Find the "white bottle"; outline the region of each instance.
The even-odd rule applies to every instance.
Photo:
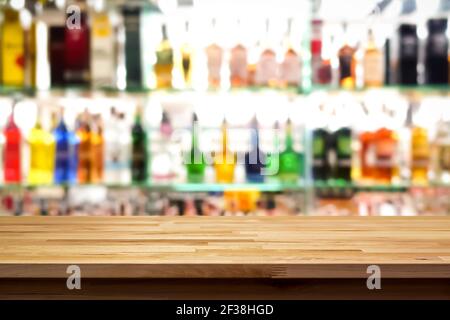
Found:
[[[174,158],[175,158],[170,149],[171,143],[172,127],[169,120],[167,113],[163,111],[163,115],[160,127],[158,138],[155,142],[157,150],[154,150],[151,167],[152,177],[157,181],[169,181],[175,178]]]
[[[118,129],[118,114],[115,108],[113,106],[110,110],[109,118],[105,121],[104,132],[104,182],[108,184],[114,184],[119,183],[119,166],[118,168],[120,150],[119,135],[120,131]]]
[[[129,184],[131,180],[131,172],[130,167],[131,159],[131,136],[130,134],[131,130],[130,126],[125,117],[125,113],[119,113],[118,116],[117,127],[116,127],[118,137],[119,147],[118,163],[119,181],[122,184]]]
[[[105,11],[97,11],[92,14],[91,19],[92,23],[91,34],[91,72],[92,84],[96,87],[113,87],[115,83],[116,67],[117,66],[116,59],[114,26],[112,25],[109,13]]]

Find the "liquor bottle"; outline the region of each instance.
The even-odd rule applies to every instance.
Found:
[[[246,177],[249,182],[259,183],[264,181],[264,172],[263,172],[266,162],[266,157],[265,153],[261,150],[260,145],[260,140],[257,120],[255,115],[252,121],[251,128],[251,146],[250,151],[245,154],[245,165]]]
[[[322,63],[322,31],[323,21],[315,19],[311,23],[311,60],[312,82],[315,84],[321,83],[319,75],[320,70]]]
[[[88,183],[92,182],[93,174],[92,170],[93,166],[92,163],[92,145],[91,116],[86,109],[81,116],[78,129],[77,129],[76,133],[79,140],[79,152],[78,175],[78,182],[82,184]]]
[[[98,87],[112,87],[115,83],[115,78],[117,61],[116,57],[115,46],[114,29],[109,16],[108,12],[100,11],[92,14],[91,19],[91,23],[92,27],[91,32],[91,42],[90,44],[91,52],[90,56],[91,60],[90,64],[91,66],[91,78],[93,86]]]
[[[136,183],[141,183],[146,181],[147,179],[148,168],[147,167],[148,162],[147,143],[147,135],[145,130],[142,125],[142,112],[139,107],[136,113],[135,121],[131,131],[132,143],[131,166],[132,181]]]
[[[418,184],[424,184],[428,182],[428,175],[430,159],[430,154],[431,152],[428,135],[428,130],[423,127],[415,125],[411,130],[411,179],[413,183]]]
[[[384,126],[376,130],[374,134],[375,152],[375,180],[382,183],[391,183],[393,179],[398,168],[396,163],[395,163],[398,144],[398,137],[395,131],[386,126]],[[386,123],[390,120],[388,119],[382,123]],[[385,115],[386,119],[389,116]]]
[[[207,63],[208,73],[208,83],[211,88],[219,88],[221,83],[221,70],[223,58],[223,50],[217,43],[213,42],[206,48]],[[214,18],[212,21],[212,29],[215,30],[215,26],[216,22]]]
[[[192,70],[192,59],[193,51],[187,39],[189,38],[189,23],[187,20],[185,23],[185,40],[180,49],[181,53],[181,63],[182,71],[184,82],[186,87],[190,86],[191,82]]]
[[[339,82],[341,87],[346,88],[355,88],[355,48],[349,45],[348,40],[348,36],[346,36],[343,46],[339,49],[338,53],[339,63]],[[347,27],[345,23],[343,27],[346,34],[347,32]]]
[[[131,179],[130,165],[131,145],[130,126],[126,120],[124,111],[118,114],[118,123],[117,128],[119,135],[119,146],[120,144],[118,160],[119,182],[125,184],[129,183]]]
[[[285,148],[281,153],[279,157],[279,179],[283,182],[293,183],[298,181],[299,177],[302,173],[302,160],[300,154],[294,150],[294,142],[292,130],[292,123],[290,119],[287,120],[286,127]]]
[[[332,64],[332,60],[336,54],[334,51],[334,37],[332,34],[328,39],[328,40],[324,42],[325,45],[323,51],[323,59],[321,56],[319,61],[320,65],[318,68],[318,74],[316,79],[317,83],[327,85],[332,83],[336,79],[333,75],[337,72],[333,72]]]
[[[151,167],[152,173],[152,177],[156,180],[165,180],[165,181],[173,179],[175,175],[173,155],[170,150],[171,142],[171,138],[173,130],[168,114],[164,111],[162,115],[162,119],[159,130],[159,135],[158,140],[156,144],[157,149],[154,152],[152,159],[152,163]]]
[[[55,140],[51,133],[46,131],[42,126],[41,121],[41,113],[39,108],[35,126],[32,128],[28,137],[28,141],[30,149],[30,163],[28,175],[28,183],[33,184],[50,184],[53,182],[55,147]]]
[[[141,40],[140,42],[141,34],[141,9],[137,6],[124,6],[122,10],[125,30],[125,55],[126,77],[126,84],[128,88],[141,88],[143,84],[141,61]]]
[[[391,63],[391,39],[387,38],[385,42],[383,52],[384,50],[384,83],[385,85],[389,85],[393,83],[393,75]]]
[[[371,181],[375,176],[375,136],[374,132],[370,131],[363,131],[359,136],[359,141],[361,146],[360,151],[361,174],[361,178],[366,181]]]
[[[3,164],[4,158],[4,153],[5,137],[2,130],[1,132],[0,130],[0,183],[4,182],[3,181],[4,175],[3,168],[4,170],[4,162]]]
[[[286,35],[287,49],[282,63],[280,66],[280,85],[284,87],[286,86],[299,87],[301,79],[301,65],[299,56],[292,46],[290,39],[292,24],[292,19],[288,19],[288,27]]]
[[[333,113],[334,117],[330,122],[334,130],[330,138],[330,143],[333,151],[332,158],[327,161],[332,167],[331,177],[338,182],[345,183],[351,182],[352,178],[352,172],[353,152],[352,144],[353,138],[353,126],[348,115],[353,113],[354,110],[350,109],[350,105],[343,104],[335,108]]]
[[[400,43],[399,48],[398,76],[398,80],[400,84],[414,85],[417,84],[417,78],[418,50],[419,46],[417,33],[416,30],[416,25],[408,24],[402,24],[399,28]]]
[[[156,75],[157,83],[157,88],[163,89],[172,87],[172,81],[173,59],[173,50],[167,36],[167,28],[164,23],[162,26],[162,40],[157,49],[156,54],[156,63],[154,69]]]
[[[425,61],[426,83],[433,84],[448,84],[449,79],[448,76],[448,70],[449,66],[448,61],[448,40],[446,35],[447,25],[447,19],[431,19],[427,21],[428,31],[428,36],[426,44],[426,57]]]
[[[435,174],[435,178],[438,182],[449,183],[450,181],[450,122],[441,120],[437,126],[437,131],[434,143],[433,162],[433,170]]]
[[[22,180],[21,153],[22,137],[20,130],[16,124],[14,120],[14,111],[15,105],[13,105],[13,109],[5,127],[4,132],[5,140],[3,158],[4,162],[4,166],[3,170],[4,174],[4,183],[20,183]]]
[[[351,174],[352,154],[352,150],[351,146],[352,140],[352,131],[350,127],[342,127],[335,132],[334,132],[332,140],[333,140],[336,152],[336,168],[334,173],[333,178],[339,181],[348,182],[352,180]]]
[[[89,85],[90,81],[90,33],[87,14],[86,4],[86,0],[79,0],[74,3],[79,7],[80,11],[73,13],[68,10],[67,19],[67,25],[65,31],[64,70],[64,78],[66,84],[83,85]],[[71,22],[75,17],[73,16],[79,13],[79,19],[78,24],[71,25]]]
[[[59,117],[59,121],[53,133],[55,141],[55,149],[54,182],[57,184],[65,184],[74,183],[77,181],[78,157],[79,141],[74,132],[69,131],[65,122],[63,114],[61,110]]]
[[[92,127],[90,136],[91,160],[90,159],[91,168],[90,173],[91,171],[90,183],[97,183],[102,182],[103,178],[104,162],[104,148],[103,127],[100,115],[96,115],[92,117]]]
[[[269,36],[269,20],[266,20],[266,39],[263,48],[264,48],[261,54],[258,62],[256,66],[255,79],[256,85],[275,87],[278,85],[278,64],[276,60],[276,54],[270,45]]]
[[[330,170],[328,162],[328,151],[329,147],[330,135],[326,128],[315,128],[312,133],[312,152],[313,162],[312,171],[313,179],[319,181],[326,181],[330,176]]]
[[[368,34],[368,40],[364,55],[363,61],[364,77],[364,85],[368,87],[378,87],[383,85],[383,70],[383,58],[381,50],[376,46],[375,40],[372,29],[369,29]]]
[[[229,66],[230,70],[230,82],[232,87],[241,87],[247,85],[247,50],[243,44],[239,42],[231,49]],[[239,19],[237,23],[239,31],[240,23]]]
[[[27,0],[25,4],[31,16],[31,20],[29,24],[24,31],[25,53],[25,86],[29,88],[35,88],[36,84],[37,76],[37,60],[36,62],[37,54],[37,35],[36,6],[34,0]]]
[[[266,172],[269,177],[271,178],[276,176],[279,172],[280,158],[279,160],[280,150],[280,126],[278,121],[277,120],[274,124],[273,129],[274,133],[273,148],[267,156],[267,164],[266,168],[267,168]]]
[[[226,120],[224,118],[222,125],[222,146],[221,150],[214,155],[214,165],[216,176],[216,182],[221,183],[232,183],[234,179],[234,172],[236,164],[237,158],[236,154],[229,150],[228,143],[228,128]]]
[[[24,31],[20,22],[19,12],[9,7],[5,7],[3,11],[4,20],[2,25],[1,34],[1,57],[2,83],[6,86],[24,86],[25,78],[25,54],[24,50],[25,46],[25,42]]]
[[[104,154],[104,181],[109,184],[120,183],[120,174],[119,161],[121,145],[120,142],[120,137],[121,133],[119,127],[119,116],[117,111],[115,107],[111,107],[108,121],[105,122],[104,139],[104,147],[105,145]]]
[[[45,2],[42,20],[46,23],[48,30],[48,55],[50,71],[50,81],[52,87],[59,87],[64,85],[65,61],[65,34],[66,20],[64,11],[56,6],[56,2]]]
[[[186,165],[187,173],[187,178],[188,182],[193,183],[200,183],[204,181],[205,172],[206,166],[204,155],[201,151],[199,144],[199,134],[200,128],[199,128],[197,115],[194,112],[192,121],[191,138],[191,148],[189,152],[187,161]]]

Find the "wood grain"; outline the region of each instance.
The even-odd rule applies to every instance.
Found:
[[[74,263],[81,267],[83,277],[100,279],[153,278],[201,278],[310,279],[367,278],[367,265],[375,264],[380,266],[384,278],[408,279],[427,278],[450,279],[450,217],[215,217],[0,217],[0,278],[7,279],[54,278],[67,278],[66,267]]]

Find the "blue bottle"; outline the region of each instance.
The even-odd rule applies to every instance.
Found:
[[[258,125],[256,117],[254,117],[252,121],[251,129],[251,146],[250,151],[245,154],[245,165],[246,177],[249,182],[254,183],[260,183],[264,181],[264,177],[263,170],[265,166],[266,160],[266,156],[264,152],[260,149],[260,145]]]
[[[76,149],[78,144],[77,139],[74,133],[69,131],[64,121],[63,116],[61,116],[58,124],[54,131],[56,147],[55,158],[55,175],[54,180],[56,184],[68,184],[76,182],[77,172],[77,159],[78,153]]]

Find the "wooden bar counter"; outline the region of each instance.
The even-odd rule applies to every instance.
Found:
[[[0,299],[83,299],[87,298],[140,299],[295,299],[340,298],[344,299],[365,298],[373,299],[394,298],[437,298],[450,299],[450,217],[183,217],[0,217]],[[67,290],[67,267],[75,264],[81,268],[81,290]],[[381,271],[381,290],[368,290],[366,283],[368,276],[367,267],[371,265],[378,265]]]

